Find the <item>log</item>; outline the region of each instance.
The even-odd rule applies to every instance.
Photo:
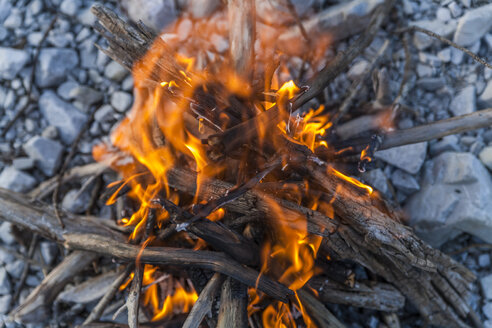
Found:
[[[283,285],[263,275],[258,279],[259,273],[251,268],[244,266],[222,253],[209,251],[198,251],[187,249],[180,249],[161,247],[148,247],[140,253],[141,247],[127,244],[125,235],[108,227],[92,217],[81,217],[64,212],[65,230],[60,227],[51,207],[37,203],[31,203],[25,199],[24,195],[0,188],[0,220],[6,220],[16,225],[40,234],[44,237],[62,244],[67,248],[87,251],[107,256],[114,257],[126,262],[134,262],[141,253],[140,262],[157,265],[173,265],[183,267],[196,267],[221,273],[232,277],[248,286],[255,286],[258,282],[258,289],[278,300],[285,301],[294,293]]]
[[[248,316],[247,312],[248,298],[246,286],[229,278],[223,283],[220,301],[219,315],[218,317],[217,328],[227,328],[231,327],[246,328],[248,327]]]
[[[405,298],[396,288],[389,284],[377,282],[368,282],[356,281],[353,287],[335,282],[321,277],[317,277],[310,280],[308,284],[318,292],[320,300],[324,303],[342,304],[357,307],[370,309],[387,312],[397,311],[403,308],[405,302]]]
[[[345,326],[313,295],[308,291],[304,289],[297,290],[297,292],[302,304],[306,309],[311,318],[315,321],[320,328],[345,328]]]
[[[9,316],[12,320],[21,321],[27,323],[33,323],[38,322],[42,318],[46,318],[48,314],[50,305],[65,286],[78,274],[89,266],[90,263],[98,258],[98,254],[79,251],[75,251],[68,256],[54,269],[43,280],[18,307],[11,311]],[[53,218],[52,222],[56,222],[56,218]]]

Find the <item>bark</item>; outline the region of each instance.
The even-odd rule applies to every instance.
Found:
[[[248,317],[247,312],[248,298],[246,286],[238,282],[228,278],[222,286],[222,291],[220,300],[220,304],[217,328],[227,328],[231,327],[246,328],[248,327]]]

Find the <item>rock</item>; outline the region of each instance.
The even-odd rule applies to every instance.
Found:
[[[489,267],[490,265],[490,255],[488,254],[481,254],[478,258],[478,262],[480,267],[485,268]]]
[[[482,290],[483,295],[486,300],[492,300],[492,274],[490,274],[480,279],[480,283]]]
[[[221,1],[219,0],[189,0],[187,9],[191,14],[194,18],[203,18],[211,16],[221,5]]]
[[[40,248],[41,254],[43,258],[45,263],[48,265],[52,265],[58,254],[58,247],[55,243],[44,241],[46,242],[41,242],[39,246]]]
[[[378,168],[378,169],[371,170],[364,173],[360,176],[364,179],[363,180],[383,194],[388,197],[392,196],[391,195],[388,184],[388,180],[386,176],[382,170]]]
[[[116,82],[120,82],[128,75],[128,71],[122,66],[118,63],[114,61],[112,61],[105,67],[104,71],[104,75],[108,78]]]
[[[8,245],[12,245],[16,243],[16,241],[13,235],[12,230],[12,225],[10,222],[6,221],[0,225],[0,240],[4,243]]]
[[[81,193],[76,189],[71,189],[64,197],[62,203],[62,207],[67,210],[73,213],[82,213],[87,210],[89,204],[90,198],[90,194],[86,191]]]
[[[88,119],[87,115],[82,113],[70,104],[65,102],[56,96],[56,94],[52,91],[46,91],[41,96],[39,102],[39,106],[42,114],[49,124],[57,128],[62,140],[66,144],[71,144],[74,140],[87,120]]]
[[[29,56],[27,52],[23,50],[14,49],[12,48],[0,47],[0,79],[6,80],[10,80],[14,79],[17,75],[24,67],[29,60]]]
[[[218,53],[223,53],[229,48],[229,44],[226,38],[225,38],[220,35],[214,33],[210,38],[210,42],[211,42],[215,49]]]
[[[442,61],[447,63],[451,61],[451,49],[448,47],[438,52],[438,58]]]
[[[406,145],[376,152],[375,157],[382,160],[407,172],[412,174],[416,174],[420,169],[425,159],[427,150],[427,142],[423,142],[421,143]]]
[[[193,28],[193,24],[191,20],[189,19],[183,19],[179,24],[176,31],[178,36],[178,40],[180,41],[184,41],[185,40],[189,37],[191,33]]]
[[[2,25],[6,28],[16,30],[14,29],[19,29],[22,25],[22,12],[17,8],[12,8],[10,12],[10,14],[5,20]]]
[[[421,78],[417,81],[417,85],[427,91],[435,91],[445,86],[446,82],[444,78],[442,77],[423,77],[425,78]]]
[[[86,86],[78,85],[70,90],[68,95],[70,100],[75,100],[87,107],[99,102],[104,98],[102,92],[98,91]]]
[[[480,152],[479,157],[481,161],[488,169],[492,171],[492,146],[487,146],[489,147],[486,147]]]
[[[113,116],[114,112],[112,107],[109,105],[103,105],[96,111],[94,115],[94,119],[99,122],[109,122],[113,120]]]
[[[3,188],[8,189],[15,192],[26,192],[32,189],[36,185],[37,181],[32,176],[28,174],[18,170],[11,166],[4,169],[0,175],[0,187]]]
[[[75,68],[79,61],[77,53],[71,49],[48,48],[41,50],[38,63],[36,67],[36,83],[38,86],[43,88],[56,86],[65,80],[68,74]]]
[[[489,80],[484,90],[481,94],[478,100],[480,106],[485,107],[492,107],[492,80]]]
[[[330,42],[335,43],[352,35],[359,33],[365,29],[369,23],[372,12],[384,2],[381,0],[354,0],[343,2],[335,6],[331,6],[327,9],[315,15],[311,15],[311,18],[303,21],[303,25],[308,35],[314,38],[330,35]],[[307,47],[306,42],[301,33],[298,27],[294,24],[292,28],[290,28],[278,37],[278,47],[289,54],[302,55]],[[269,16],[270,11],[264,11],[265,16]],[[289,15],[287,12],[282,15]],[[269,1],[260,1],[267,3]],[[258,12],[261,14],[261,8]]]
[[[0,296],[0,314],[7,314],[9,311],[11,307],[12,297],[12,295],[2,295],[4,296]]]
[[[429,151],[432,156],[435,156],[447,151],[451,151],[458,152],[460,151],[459,142],[459,138],[455,135],[450,135],[445,137],[444,137],[439,141],[432,145],[430,147]]]
[[[482,6],[468,11],[460,18],[454,36],[453,41],[459,45],[464,46],[468,46],[472,45],[483,37],[492,27],[492,8],[492,4]]]
[[[362,76],[367,69],[369,65],[369,62],[365,60],[362,60],[358,62],[351,66],[347,74],[348,78],[353,81]]]
[[[62,99],[67,100],[71,100],[70,96],[72,91],[73,90],[79,86],[80,85],[76,82],[71,80],[63,83],[57,88],[57,93]]]
[[[0,24],[3,24],[6,18],[9,16],[12,9],[12,5],[11,0],[0,0]]]
[[[407,173],[397,169],[398,170],[395,170],[391,176],[391,180],[394,187],[395,187],[402,192],[407,195],[409,195],[419,190],[420,190],[420,188],[419,184],[415,178],[411,175]]]
[[[12,164],[14,168],[15,168],[18,170],[28,170],[33,168],[35,164],[34,160],[31,158],[25,157],[21,157],[13,160]]]
[[[464,115],[465,114],[469,114],[476,111],[476,91],[475,86],[469,85],[458,92],[451,102],[450,106],[450,110],[454,116]]]
[[[446,23],[436,19],[437,20],[423,20],[414,22],[410,22],[410,26],[417,26],[434,32],[442,36],[446,37],[450,37],[456,29],[456,20],[451,20]],[[433,44],[439,42],[429,36],[422,33],[414,33],[413,40],[414,45],[420,50],[424,50]]]
[[[51,125],[48,125],[43,131],[41,135],[42,137],[52,139],[56,139],[58,136],[58,131],[56,127]]]
[[[8,295],[10,294],[12,290],[12,286],[6,270],[4,267],[0,267],[0,295]]]
[[[488,302],[482,307],[482,311],[486,318],[491,319],[492,319],[492,302]],[[489,262],[490,264],[490,261]]]
[[[29,140],[26,144],[24,144],[23,148],[27,155],[34,160],[37,167],[47,176],[51,177],[58,168],[60,164],[63,151],[63,146],[59,142],[39,136],[35,136]]]
[[[4,264],[8,264],[14,262],[15,258],[15,257],[6,250],[2,249],[0,249],[0,263]]]
[[[154,30],[154,31],[159,32],[166,26],[172,22],[177,18],[177,11],[174,0],[122,0],[121,4],[127,11],[130,18],[134,21],[142,20],[146,25]]]
[[[5,267],[9,275],[15,280],[20,279],[21,276],[24,269],[25,263],[21,260],[17,260],[7,264],[6,265]]]
[[[480,161],[470,153],[445,152],[439,155],[426,165],[420,191],[411,196],[404,207],[410,218],[410,223],[421,237],[431,245],[438,246],[464,232],[471,234],[488,242],[492,242],[492,196],[492,178]]]
[[[71,16],[75,16],[79,8],[80,4],[78,0],[63,0],[63,1],[60,6],[60,11],[65,14]]]
[[[133,100],[131,95],[125,92],[119,91],[115,91],[111,96],[111,105],[119,112],[123,112],[127,111],[130,107],[132,103]]]
[[[441,7],[437,9],[436,14],[436,18],[441,21],[444,22],[446,22],[450,20],[451,18],[451,13],[449,9]]]

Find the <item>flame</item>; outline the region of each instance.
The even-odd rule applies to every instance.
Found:
[[[360,188],[365,189],[368,193],[370,196],[373,192],[373,188],[370,186],[366,185],[355,179],[345,175],[342,173],[332,168],[329,168],[329,171],[338,177],[355,185]]]
[[[291,80],[289,81],[284,83],[277,92],[278,96],[281,97],[287,97],[287,99],[290,99],[294,97],[300,90],[294,82],[295,81]]]

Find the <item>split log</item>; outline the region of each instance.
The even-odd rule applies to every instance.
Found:
[[[210,280],[200,294],[197,300],[184,323],[182,328],[198,328],[206,315],[211,312],[213,303],[216,295],[221,286],[225,279],[223,275],[216,273]]]
[[[90,263],[98,258],[98,254],[79,251],[75,251],[68,256],[54,269],[43,280],[20,305],[8,315],[13,320],[32,323],[37,322],[42,318],[46,318],[49,311],[49,307],[60,292],[75,276],[90,265]],[[56,224],[57,219],[53,217],[52,221]]]
[[[140,254],[140,262],[157,265],[172,265],[184,267],[196,267],[221,273],[230,276],[248,286],[258,286],[259,290],[276,299],[286,301],[293,293],[289,288],[262,275],[258,279],[259,273],[253,269],[244,266],[222,253],[209,251],[197,251],[189,249],[181,249],[161,247],[148,247],[142,251],[139,246],[130,245],[126,243],[126,238],[122,233],[110,229],[93,217],[80,217],[64,212],[65,229],[60,228],[52,208],[46,205],[29,203],[22,194],[0,188],[0,220],[6,220],[14,224],[37,233],[47,238],[62,244],[68,248],[88,251],[107,256],[114,257],[127,262],[134,262]]]
[[[217,328],[227,328],[231,327],[246,328],[248,327],[248,316],[247,312],[248,298],[246,286],[229,278],[224,282],[220,299],[220,304]]]
[[[389,312],[397,311],[403,308],[405,302],[405,298],[396,288],[389,284],[377,282],[365,282],[357,281],[353,287],[342,284],[321,277],[317,277],[309,280],[309,286],[313,288],[318,292],[320,300],[325,303],[343,304],[361,308],[366,308],[380,311]]]

